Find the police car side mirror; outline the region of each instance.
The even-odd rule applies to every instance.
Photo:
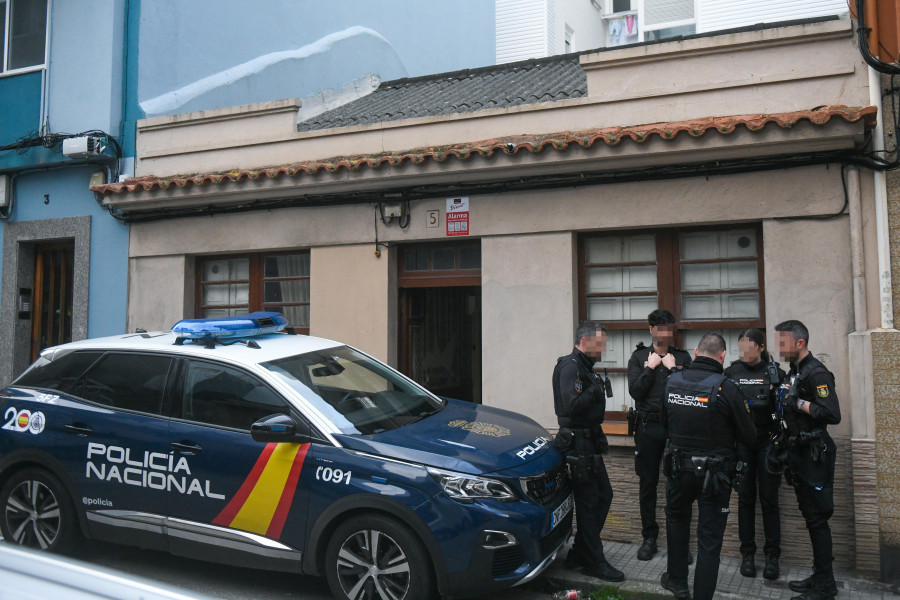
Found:
[[[262,418],[251,425],[251,436],[253,440],[261,442],[292,443],[308,443],[311,439],[311,432],[306,424],[299,424],[287,414],[275,414]]]

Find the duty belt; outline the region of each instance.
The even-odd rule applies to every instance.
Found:
[[[660,412],[652,412],[644,410],[637,410],[639,421],[645,424],[649,422],[660,422]]]
[[[706,469],[708,463],[704,461],[700,466],[694,460],[694,458],[703,459],[707,459],[707,462],[711,457],[704,455],[698,455],[696,456],[682,456],[681,461],[681,467],[683,471],[701,471]],[[717,471],[728,473],[735,470],[737,466],[737,461],[731,460],[723,460],[720,462],[717,461],[713,464],[717,465]]]
[[[792,450],[808,448],[813,462],[823,462],[827,451],[827,445],[824,439],[826,433],[824,429],[815,429],[808,432],[800,432],[799,434],[788,437],[787,442]]]
[[[596,437],[593,432],[591,428],[585,428],[565,427],[570,430],[578,436],[581,436],[587,439],[592,439],[590,438]]]
[[[790,435],[788,438],[788,442],[791,447],[803,447],[811,445],[821,440],[826,430],[821,429],[815,429],[808,432],[800,432],[796,435]]]

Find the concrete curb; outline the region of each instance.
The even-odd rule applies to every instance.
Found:
[[[625,572],[626,580],[620,583],[612,583],[587,576],[578,571],[566,569],[563,564],[569,545],[561,551],[557,559],[542,575],[548,579],[560,583],[560,589],[569,588],[587,589],[608,587],[648,598],[673,598],[671,594],[660,585],[659,580],[666,567],[666,551],[663,546],[651,561],[638,561],[636,555],[638,544],[604,541],[604,547],[607,558],[613,566]],[[727,556],[721,558],[716,596],[716,600],[747,600],[753,598],[772,600],[789,600],[798,594],[788,589],[788,580],[806,578],[810,569],[781,564],[781,576],[778,580],[768,581],[762,578],[761,568],[756,578],[747,578],[740,575],[740,558]],[[839,592],[836,600],[881,600],[900,599],[900,586],[886,584],[839,571],[836,575]],[[690,566],[689,583],[693,588],[694,565]]]

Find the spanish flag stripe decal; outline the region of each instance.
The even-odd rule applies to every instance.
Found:
[[[266,446],[246,479],[232,499],[213,521],[213,524],[221,526],[229,526],[248,497],[254,488],[277,444],[269,442]]]
[[[231,523],[230,527],[265,535],[273,518],[276,509],[285,490],[288,478],[293,466],[294,460],[300,448],[299,444],[279,443],[275,448],[253,489]]]
[[[295,457],[284,489],[275,511],[273,518],[265,535],[274,539],[279,539],[289,512],[299,479],[309,444],[304,444],[300,448]]]

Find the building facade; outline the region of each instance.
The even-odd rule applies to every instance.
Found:
[[[0,220],[0,381],[5,382],[23,369],[47,346],[72,340],[121,332],[125,326],[128,229],[99,204],[88,186],[114,179],[118,167],[117,136],[121,136],[126,14],[124,2],[92,0],[76,3],[55,0],[6,0],[0,3],[0,36],[4,51],[0,74]],[[90,139],[93,147],[64,151],[64,142]],[[85,37],[85,32],[100,28],[104,35]]]
[[[852,21],[834,18],[727,32],[383,83],[363,98],[309,117],[294,100],[148,118],[138,123],[136,178],[92,189],[130,223],[128,328],[164,329],[180,318],[283,308],[300,331],[348,342],[396,366],[436,392],[525,413],[555,429],[549,381],[555,358],[569,351],[574,323],[583,318],[599,319],[610,327],[610,350],[598,366],[614,380],[608,431],[614,448],[609,467],[617,494],[605,533],[622,540],[640,539],[631,448],[621,420],[629,402],[623,370],[635,342],[647,340],[646,313],[660,305],[677,315],[680,344],[690,350],[705,330],[724,333],[733,359],[739,330],[753,325],[771,331],[778,321],[800,317],[812,331],[811,350],[835,373],[845,419],[833,432],[839,448],[834,527],[838,566],[891,577],[884,569],[884,493],[875,491],[891,460],[882,458],[878,425],[880,360],[877,344],[894,330],[882,322],[884,265],[879,262],[887,215],[875,173],[859,164],[881,119],[880,92],[856,46]],[[809,564],[809,540],[789,489],[782,488],[786,562]],[[735,521],[731,524],[727,551],[737,552]]]

